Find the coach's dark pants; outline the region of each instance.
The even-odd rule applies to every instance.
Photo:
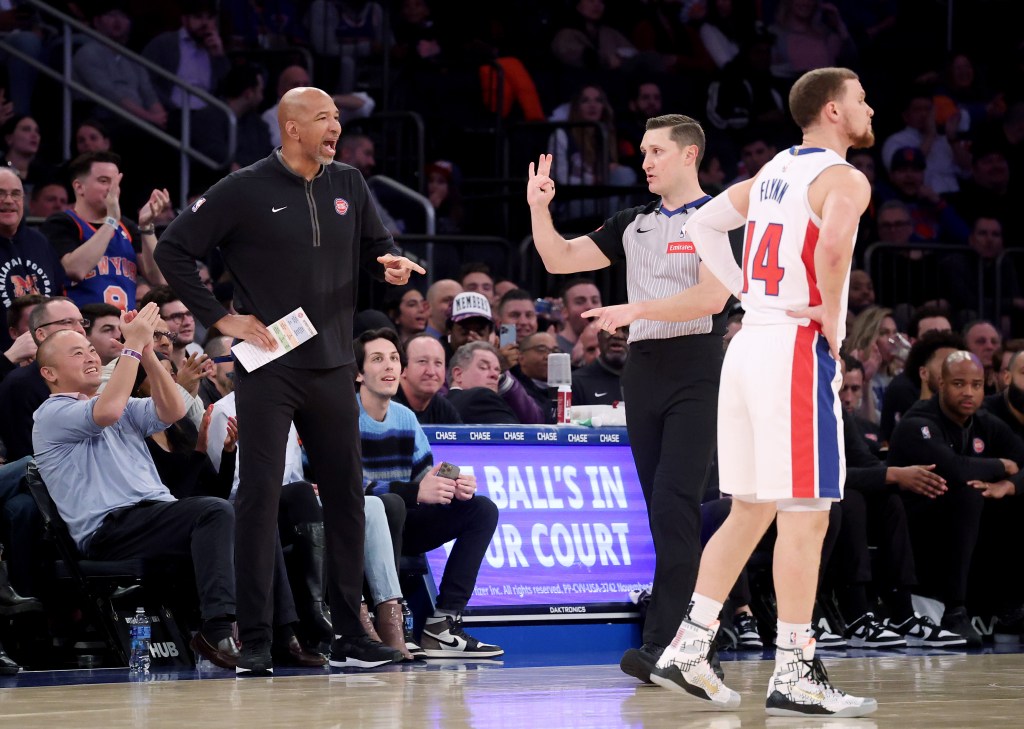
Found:
[[[360,439],[354,386],[355,364],[324,370],[295,369],[273,362],[249,374],[237,365],[236,390],[240,453],[240,480],[236,500],[235,566],[239,636],[243,643],[269,644],[272,638],[274,549],[288,431],[293,420],[312,466],[323,506],[329,598],[335,633],[360,636],[359,607],[363,575],[364,517]]]
[[[722,338],[718,335],[692,335],[662,340],[649,340],[632,343],[622,380],[623,397],[628,404],[628,434],[646,504],[656,553],[656,562],[652,593],[643,631],[643,641],[667,647],[685,614],[695,585],[700,557],[700,507],[710,461],[716,442],[718,392],[722,359]]]

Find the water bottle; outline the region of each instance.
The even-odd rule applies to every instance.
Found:
[[[402,613],[403,617],[403,624],[404,640],[406,644],[414,643],[414,616],[408,605],[404,598],[401,602]]]
[[[151,634],[151,621],[143,607],[139,607],[130,622],[131,648],[131,653],[129,661],[129,671],[133,673],[148,673],[151,662],[150,650]]]

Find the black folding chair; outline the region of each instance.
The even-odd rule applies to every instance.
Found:
[[[42,516],[45,528],[53,544],[57,558],[54,564],[55,579],[68,583],[81,598],[83,611],[88,619],[102,634],[109,649],[122,665],[128,665],[130,646],[130,634],[124,619],[118,612],[115,602],[134,596],[138,599],[132,604],[144,604],[155,596],[155,590],[146,590],[148,582],[167,584],[168,575],[182,568],[174,560],[155,559],[95,560],[86,558],[81,554],[42,479],[33,461],[25,477],[25,482]],[[177,645],[175,651],[193,667],[195,662],[184,636],[188,634],[187,627],[179,625],[171,610],[161,601],[157,601],[156,611],[162,626],[154,625],[154,642],[158,630]]]

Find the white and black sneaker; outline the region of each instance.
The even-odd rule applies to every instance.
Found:
[[[814,656],[815,644],[813,639],[805,648],[777,649],[776,665],[767,690],[766,713],[774,716],[861,717],[874,712],[877,708],[876,699],[851,696],[831,685],[821,660]]]
[[[372,639],[368,635],[363,634],[358,636],[335,636],[332,642],[329,660],[329,666],[336,668],[373,668],[392,663],[401,663],[404,659],[403,653]]]
[[[938,626],[931,618],[917,613],[900,624],[888,623],[891,629],[905,638],[907,644],[912,647],[962,647],[966,645],[966,639],[962,636]]]
[[[815,641],[818,648],[829,649],[845,648],[848,645],[846,639],[840,634],[832,632],[830,624],[825,618],[820,618],[818,622],[812,625],[812,633]]]
[[[885,624],[877,620],[872,612],[867,612],[849,625],[846,634],[846,638],[849,645],[859,648],[902,648],[907,646],[907,642],[902,635],[887,628]]]
[[[463,629],[461,615],[455,617],[447,616],[440,618],[433,617],[428,619],[422,631],[420,644],[425,658],[494,658],[504,654],[503,649],[498,646],[484,643],[467,634]]]
[[[749,612],[742,612],[734,616],[733,623],[737,639],[737,648],[741,650],[758,649],[763,648],[763,643],[760,636],[757,622],[755,617]]]
[[[688,694],[705,701],[715,708],[724,709],[733,709],[739,706],[741,698],[739,694],[726,686],[716,674],[708,659],[713,649],[715,635],[719,626],[718,620],[708,628],[684,619],[670,645],[665,649],[652,670],[650,676],[652,682],[676,692]]]

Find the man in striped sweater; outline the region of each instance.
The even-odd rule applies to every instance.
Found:
[[[420,643],[429,658],[497,657],[504,653],[499,646],[483,643],[464,632],[460,615],[472,594],[479,569],[498,522],[498,509],[490,499],[477,493],[476,478],[471,474],[460,474],[453,478],[446,478],[438,474],[441,464],[435,466],[428,441],[414,414],[409,408],[392,401],[398,389],[405,356],[397,335],[391,328],[365,331],[354,343],[355,359],[359,369],[359,423],[362,445],[364,489],[367,494],[395,493],[401,495],[408,510],[402,536],[401,551],[406,554],[421,554],[455,539],[439,588],[434,614],[426,620]]]

